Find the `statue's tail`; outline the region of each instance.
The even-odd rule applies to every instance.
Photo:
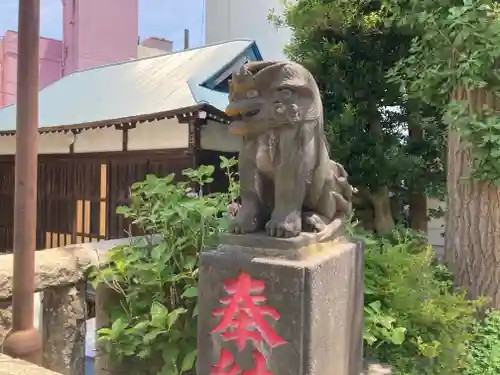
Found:
[[[349,215],[352,210],[352,197],[357,191],[348,181],[348,174],[344,167],[340,164],[332,160],[330,162],[330,168],[332,169],[333,175],[336,181],[337,188],[332,193],[335,197],[337,205],[337,214]]]

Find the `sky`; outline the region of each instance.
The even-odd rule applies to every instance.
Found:
[[[202,45],[204,31],[203,14],[204,10],[203,5],[204,0],[139,0],[139,36],[143,39],[150,36],[162,37],[174,41],[174,49],[183,49],[184,29],[190,29],[190,43],[191,47]],[[61,0],[41,0],[41,35],[45,37],[62,39],[62,9]],[[3,36],[6,30],[17,30],[18,6],[19,0],[0,0],[0,36]]]

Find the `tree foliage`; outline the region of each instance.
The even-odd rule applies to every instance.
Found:
[[[465,142],[464,146],[470,146],[473,151],[473,178],[500,183],[500,119],[493,109],[498,105],[497,94],[492,94],[485,108],[478,107],[475,93],[480,89],[493,93],[500,89],[499,59],[500,55],[500,6],[497,1],[487,0],[409,0],[383,1],[384,14],[387,14],[387,23],[394,27],[404,28],[415,34],[408,55],[399,62],[390,73],[392,82],[401,82],[402,87],[409,96],[443,109],[446,124],[456,130]]]
[[[388,81],[387,74],[408,54],[414,34],[406,29],[387,24],[380,1],[324,0],[299,0],[287,5],[284,17],[276,21],[291,28],[293,37],[286,50],[290,58],[306,66],[314,74],[322,91],[327,123],[326,129],[331,147],[332,156],[345,166],[350,173],[352,182],[361,192],[363,203],[373,207],[377,218],[377,208],[388,208],[380,200],[386,200],[389,191],[406,198],[405,193],[424,192],[435,195],[442,191],[443,181],[442,155],[443,135],[434,106],[424,105],[419,101],[409,101],[401,91],[399,83]],[[415,121],[425,135],[421,139],[410,139],[408,132],[408,121]],[[386,230],[392,228],[390,222]]]

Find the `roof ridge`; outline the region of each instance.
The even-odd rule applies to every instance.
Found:
[[[239,38],[237,39],[209,44],[172,52],[166,52],[163,54],[134,59],[113,63],[87,68],[80,70],[75,71],[67,75],[68,76],[74,75],[76,74],[93,70],[97,70],[109,67],[133,63],[140,61],[158,58],[163,57],[167,55],[173,55],[182,53],[190,51],[199,50],[216,46],[224,44],[228,44],[236,42],[240,42],[244,41],[250,44],[256,41],[251,39]]]

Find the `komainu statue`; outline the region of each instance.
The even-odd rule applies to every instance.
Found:
[[[229,102],[225,112],[231,118],[230,133],[242,136],[243,140],[239,155],[239,168],[241,192],[241,207],[230,225],[230,232],[240,234],[266,230],[270,237],[296,237],[302,232],[314,232],[325,233],[332,230],[331,226],[350,212],[353,189],[347,181],[347,174],[343,166],[330,159],[325,135],[322,102],[318,87],[311,73],[301,65],[291,62],[260,61],[247,63],[233,75],[230,83]]]

